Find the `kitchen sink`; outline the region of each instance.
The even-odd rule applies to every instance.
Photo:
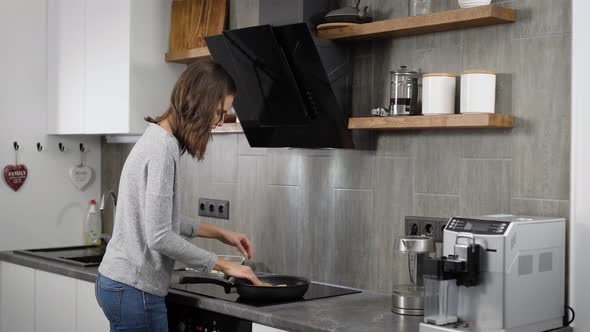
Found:
[[[81,263],[87,265],[85,266],[95,265],[99,265],[102,260],[103,256],[104,255],[95,255],[91,256],[71,257],[60,257],[66,260],[70,260],[72,261]]]
[[[87,266],[96,266],[100,264],[104,255],[104,251],[100,246],[88,245],[86,246],[76,246],[68,247],[50,248],[38,249],[20,250],[14,251],[14,253],[36,257],[74,265],[86,267]]]

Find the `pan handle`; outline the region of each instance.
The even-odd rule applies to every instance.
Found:
[[[181,276],[179,283],[182,284],[216,284],[224,287],[226,295],[231,292],[231,288],[234,287],[234,284],[228,280],[216,278],[200,276]]]

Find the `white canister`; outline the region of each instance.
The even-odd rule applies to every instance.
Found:
[[[453,114],[455,110],[455,100],[456,78],[456,74],[446,73],[427,73],[423,75],[422,87],[422,114],[426,115],[431,114]]]
[[[496,79],[496,72],[487,70],[468,70],[462,72],[461,76],[460,101],[460,113],[495,113]]]
[[[489,5],[491,2],[491,0],[458,0],[458,3],[461,8],[470,8],[480,6]]]

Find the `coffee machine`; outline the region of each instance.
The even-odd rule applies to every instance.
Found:
[[[420,332],[460,331],[487,332],[538,332],[563,327],[565,282],[565,218],[535,217],[507,215],[489,215],[478,217],[453,217],[446,224],[443,234],[443,257],[426,258],[424,272],[424,322],[420,323]]]

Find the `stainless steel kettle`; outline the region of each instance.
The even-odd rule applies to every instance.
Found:
[[[435,253],[435,243],[432,238],[424,236],[400,236],[395,239],[393,274],[392,305],[391,311],[401,315],[412,315],[419,316],[424,314],[424,286],[422,277],[424,261],[429,255]]]

